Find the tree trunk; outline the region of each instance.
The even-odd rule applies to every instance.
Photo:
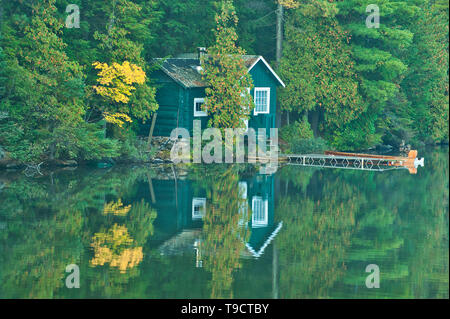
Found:
[[[320,111],[316,110],[310,112],[311,116],[311,127],[315,138],[317,138],[319,134],[318,129]]]
[[[279,65],[281,59],[282,53],[283,30],[283,17],[284,9],[282,5],[278,4],[277,10],[276,33],[276,60],[277,67],[278,69]]]
[[[56,146],[54,142],[52,142],[49,146],[50,156],[49,154],[49,158],[52,162],[55,158],[55,150]]]
[[[279,3],[277,8],[276,27],[276,69],[280,68],[279,67],[282,53],[283,29],[283,6]],[[276,126],[277,128],[281,127],[281,108],[277,100],[276,119]]]
[[[103,127],[103,137],[106,138],[107,136],[107,124],[106,120],[104,120]]]

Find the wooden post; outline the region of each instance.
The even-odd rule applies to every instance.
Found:
[[[157,113],[153,113],[155,114],[153,115],[150,129],[147,144],[147,149],[150,150],[152,137],[153,137],[153,133],[156,120],[157,116]]]
[[[152,204],[155,204],[156,203],[156,199],[153,186],[152,181],[152,180],[149,173],[148,172],[146,173],[147,177],[149,186],[149,190],[151,198]]]

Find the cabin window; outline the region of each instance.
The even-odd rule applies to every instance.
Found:
[[[197,220],[197,219],[201,219],[205,216],[206,206],[206,198],[193,198],[192,203],[192,219]]]
[[[269,112],[270,98],[270,88],[255,88],[254,93],[254,97],[255,109],[254,114],[268,114]]]
[[[194,116],[199,116],[197,117],[203,116],[207,116],[207,114],[206,110],[203,109],[203,105],[205,104],[205,99],[203,98],[194,98]]]
[[[258,196],[254,196],[252,199],[252,228],[260,227],[264,227],[268,225],[268,199],[264,200],[263,198]]]

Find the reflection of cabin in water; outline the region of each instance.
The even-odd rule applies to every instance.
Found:
[[[194,250],[201,237],[202,220],[207,209],[208,201],[206,194],[207,190],[198,183],[188,180],[151,180],[155,202],[151,205],[157,209],[157,218],[154,223],[155,233],[152,239],[159,243],[161,254],[178,254]],[[240,193],[247,201],[248,207],[251,211],[251,217],[246,207],[235,213],[241,214],[240,227],[247,227],[251,229],[250,239],[245,243],[246,251],[242,253],[248,256],[259,257],[263,254],[266,248],[282,227],[282,223],[274,223],[274,177],[269,175],[259,175],[242,179],[239,183]]]

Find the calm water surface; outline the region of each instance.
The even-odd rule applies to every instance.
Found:
[[[193,166],[187,171],[167,166],[163,168],[128,168],[62,170],[28,178],[21,172],[0,172],[0,298],[431,298],[449,298],[449,268],[449,175],[448,148],[421,152],[425,159],[425,168],[420,168],[417,175],[410,175],[406,170],[373,172],[286,166],[271,176],[261,175],[251,166]],[[380,289],[366,289],[366,267],[374,263],[380,268]],[[68,289],[65,284],[68,264],[77,264],[80,270],[80,289]]]

